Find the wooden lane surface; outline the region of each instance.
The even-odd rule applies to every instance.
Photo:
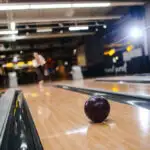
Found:
[[[23,87],[22,89],[26,97],[29,108],[31,112],[42,143],[45,150],[150,150],[150,111],[146,109],[141,108],[115,102],[110,101],[111,107],[111,111],[107,121],[101,124],[93,124],[85,117],[83,108],[86,100],[90,96],[82,94],[61,89],[54,88],[50,87],[45,87],[43,91],[39,91],[37,87],[33,86],[28,87]]]
[[[139,84],[127,83],[121,83],[105,82],[95,81],[94,79],[91,79],[87,80],[71,81],[67,81],[57,82],[53,84],[65,84],[77,87],[90,88],[97,88],[111,92],[121,92],[134,95],[145,96],[150,96],[150,84],[143,84],[137,83]]]
[[[149,82],[150,80],[150,74],[148,75],[138,75],[132,76],[134,75],[130,76],[119,76],[105,77],[96,78],[96,79],[109,81],[110,80],[111,81],[112,80],[116,81],[114,80],[118,80],[119,82],[119,80],[122,81],[145,81]]]

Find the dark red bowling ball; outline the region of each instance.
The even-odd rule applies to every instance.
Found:
[[[94,122],[98,123],[99,121],[99,123],[104,121],[106,119],[109,114],[110,110],[110,105],[108,101],[103,97],[99,96],[91,96],[85,103],[84,110],[87,117]]]

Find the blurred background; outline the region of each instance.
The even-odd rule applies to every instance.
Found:
[[[23,1],[12,0],[8,1],[2,1],[0,5],[0,88],[8,87],[9,77],[9,72],[17,72],[18,84],[29,84],[37,82],[35,70],[32,65],[33,56],[33,52],[37,52],[44,56],[46,60],[46,68],[51,72],[46,78],[47,81],[52,80],[52,81],[72,79],[71,70],[72,66],[77,65],[81,67],[84,78],[88,78],[104,76],[110,76],[134,74],[149,73],[150,71],[150,45],[149,40],[150,32],[149,28],[150,22],[150,6],[149,2],[143,1],[124,1],[116,2],[118,1],[101,2],[97,1],[81,2],[76,1],[70,2],[65,1],[65,2],[60,1],[48,3],[48,1],[40,3],[32,3],[32,1]]]

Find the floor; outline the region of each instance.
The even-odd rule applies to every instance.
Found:
[[[76,87],[89,88],[93,88],[106,91],[111,92],[118,93],[118,92],[120,93],[132,95],[147,97],[149,98],[150,96],[150,84],[143,84],[137,83],[139,84],[133,83],[125,83],[115,82],[111,82],[95,81],[95,79],[88,79],[90,80],[85,80],[69,81],[64,81],[60,83],[56,83],[54,84],[64,85],[68,85]]]
[[[117,76],[113,77],[115,76],[111,77],[106,77],[96,78],[96,80],[103,81],[113,81],[111,82],[116,81],[124,81],[128,82],[126,81],[130,82],[128,81],[137,82],[142,82],[147,83],[145,82],[150,83],[150,74],[141,74],[139,75],[125,76]]]
[[[85,101],[89,98],[89,95],[79,93],[57,88],[53,87],[51,83],[47,83],[43,88],[44,89],[39,89],[37,85],[32,85],[20,87],[23,91],[36,126],[38,132],[42,143],[45,150],[98,150],[150,150],[150,111],[146,109],[116,102],[109,100],[111,107],[111,111],[109,116],[107,120],[100,124],[94,124],[90,122],[84,113],[84,105]],[[58,84],[71,84],[75,86],[84,86],[92,88],[94,87],[112,91],[114,87],[123,92],[141,94],[149,94],[150,86],[146,85],[135,85],[112,83],[104,83],[96,82],[92,80],[88,80],[80,82],[62,82]]]

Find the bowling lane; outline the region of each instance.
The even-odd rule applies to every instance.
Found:
[[[35,86],[27,86],[22,88],[28,103],[29,107],[42,143],[45,150],[55,149],[56,150],[78,150],[76,149],[85,150],[99,150],[97,149],[106,150],[110,149],[113,150],[121,149],[124,150],[142,150],[140,149],[149,150],[150,148],[150,111],[146,109],[138,107],[134,107],[130,105],[109,101],[111,106],[111,111],[107,121],[101,124],[93,124],[85,117],[83,108],[86,100],[90,96],[62,89],[55,88],[48,86],[41,91]]]
[[[130,95],[137,96],[141,97],[150,98],[150,84],[145,84],[137,83],[139,84],[131,83],[121,83],[123,82],[119,83],[119,82],[117,83],[109,82],[95,81],[95,79],[90,79],[86,80],[70,81],[64,81],[60,83],[55,83],[55,85],[67,85],[75,87],[88,88],[98,89],[99,90],[117,93],[121,93]]]
[[[113,82],[121,82],[119,81],[123,82],[136,83],[148,83],[149,85],[150,81],[150,74],[137,74],[139,75],[125,76],[119,76],[107,77],[103,77],[102,79],[102,77],[94,79],[97,81]]]

